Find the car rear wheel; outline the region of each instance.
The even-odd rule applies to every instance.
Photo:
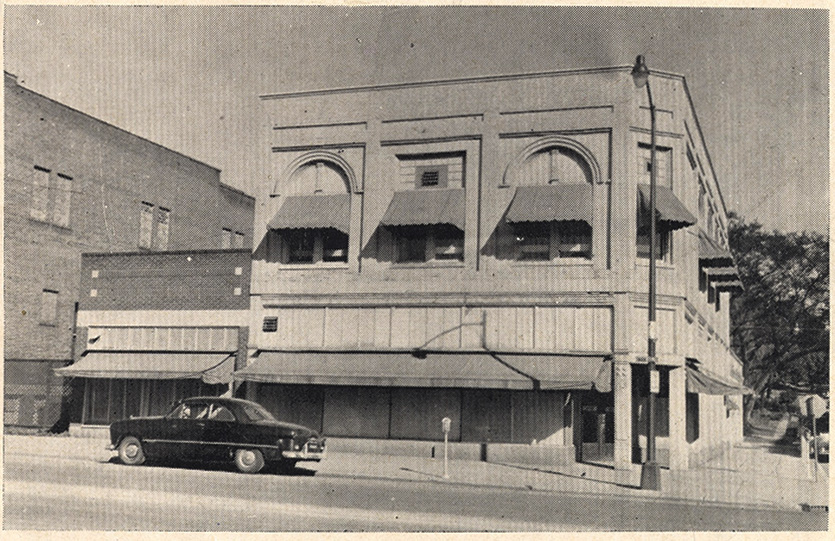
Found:
[[[141,442],[136,437],[130,436],[126,436],[120,443],[118,449],[118,455],[121,462],[127,465],[139,465],[145,462],[145,457]]]
[[[235,451],[234,459],[235,465],[240,472],[245,473],[256,473],[262,469],[264,465],[264,459],[261,451],[254,449],[239,449]]]

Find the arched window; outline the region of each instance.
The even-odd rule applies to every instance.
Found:
[[[348,174],[337,164],[326,159],[312,159],[297,166],[283,183],[285,199],[281,207],[268,225],[275,237],[277,255],[275,259],[285,264],[300,265],[347,263],[350,225],[350,182]]]
[[[315,160],[304,164],[297,168],[288,179],[284,193],[290,195],[329,194],[348,193],[350,189],[350,184],[347,176],[343,170],[331,162],[323,160]]]
[[[559,183],[572,184],[588,183],[592,182],[592,174],[591,169],[585,159],[573,149],[561,146],[551,146],[533,153],[522,162],[516,175],[517,185],[535,185]]]
[[[539,142],[526,150],[527,154],[510,166],[506,177],[517,187],[505,220],[511,225],[513,252],[512,257],[521,261],[549,261],[561,259],[590,259],[592,254],[593,192],[595,176],[591,165],[586,156],[570,145],[558,142]]]

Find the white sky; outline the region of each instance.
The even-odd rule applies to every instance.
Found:
[[[650,68],[685,74],[728,208],[772,228],[828,232],[829,212],[829,52],[828,12],[810,10],[557,7],[177,7],[93,7],[4,5],[4,69],[18,76],[21,85],[223,170],[222,181],[252,193],[268,149],[260,147],[266,124],[258,95],[284,91],[478,75],[632,64],[637,54],[645,54]]]

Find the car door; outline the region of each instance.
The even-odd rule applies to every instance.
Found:
[[[209,404],[205,402],[188,402],[182,404],[168,419],[165,437],[167,441],[166,447],[171,458],[183,460],[199,460],[204,444],[204,435],[209,408]]]
[[[231,451],[239,439],[238,422],[233,412],[226,405],[219,403],[212,403],[205,424],[204,436],[205,443],[200,456],[205,460],[220,461],[225,461],[231,458]]]

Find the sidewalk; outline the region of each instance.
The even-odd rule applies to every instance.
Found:
[[[335,444],[321,463],[301,463],[299,467],[317,471],[320,475],[418,482],[451,483],[461,485],[597,495],[610,495],[645,499],[680,500],[717,503],[737,507],[774,507],[796,509],[828,506],[828,464],[820,464],[818,482],[809,476],[808,462],[798,457],[773,452],[763,445],[746,443],[734,447],[730,457],[713,461],[698,469],[685,471],[662,470],[662,490],[657,492],[640,490],[640,466],[636,465],[629,471],[619,471],[595,465],[576,464],[551,468],[454,459],[449,461],[449,479],[443,479],[443,458],[375,455],[341,452]],[[104,439],[90,438],[9,435],[4,438],[4,456],[26,454],[60,458],[84,458],[100,462],[108,462],[113,454],[105,449],[108,442]]]

